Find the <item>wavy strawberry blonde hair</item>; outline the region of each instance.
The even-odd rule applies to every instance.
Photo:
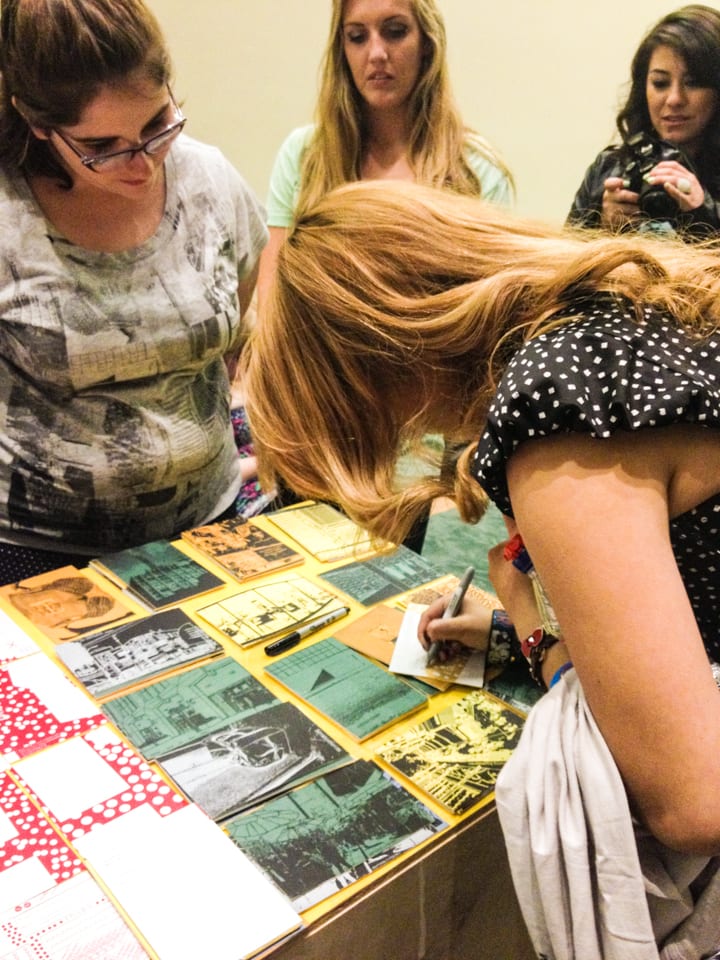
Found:
[[[399,181],[361,181],[341,187],[322,198],[297,223],[281,251],[268,305],[245,353],[243,383],[263,483],[270,487],[280,476],[295,493],[337,503],[356,521],[380,537],[400,542],[436,496],[452,497],[465,521],[476,522],[483,514],[487,498],[468,470],[496,385],[510,357],[526,340],[573,318],[554,316],[575,303],[581,316],[584,299],[600,291],[613,291],[637,304],[654,304],[700,336],[717,328],[720,317],[720,255],[710,248],[634,235],[615,237],[520,220],[491,204],[442,190]],[[398,479],[397,458],[424,434],[437,430],[469,444],[451,478],[434,474]]]

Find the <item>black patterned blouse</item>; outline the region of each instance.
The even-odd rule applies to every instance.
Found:
[[[513,515],[507,485],[506,466],[515,449],[525,440],[554,435],[584,433],[601,441],[619,431],[646,429],[676,423],[693,423],[720,429],[720,336],[699,340],[684,333],[672,319],[648,307],[640,323],[633,308],[622,298],[600,295],[572,310],[578,318],[526,343],[513,357],[498,388],[474,462],[473,473],[503,514]],[[675,556],[710,656],[720,660],[720,495],[716,495],[670,522],[671,539]]]

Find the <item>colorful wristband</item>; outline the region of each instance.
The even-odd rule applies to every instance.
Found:
[[[559,681],[566,672],[573,667],[572,661],[568,661],[558,668],[551,679],[548,686],[548,690],[552,689]]]
[[[505,610],[501,609],[494,609],[492,615],[487,654],[487,665],[503,665],[510,661],[519,647],[519,643],[516,632]]]
[[[541,688],[546,689],[542,676],[542,665],[548,650],[559,641],[559,637],[546,631],[541,627],[534,629],[532,634],[521,643],[521,650],[529,664],[531,677]]]

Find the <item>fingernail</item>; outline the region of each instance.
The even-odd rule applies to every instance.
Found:
[[[629,189],[630,185],[630,180],[626,178],[622,180],[622,187],[625,189]]]
[[[643,176],[643,180],[649,184],[654,184],[655,182],[655,178],[647,174]]]

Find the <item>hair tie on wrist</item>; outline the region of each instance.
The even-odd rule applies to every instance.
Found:
[[[554,674],[548,686],[548,690],[552,689],[554,685],[556,685],[562,677],[573,665],[572,661],[568,661],[558,668]]]

